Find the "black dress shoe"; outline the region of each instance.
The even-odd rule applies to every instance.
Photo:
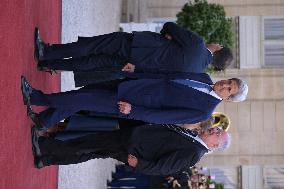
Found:
[[[43,42],[40,36],[39,29],[37,28],[35,28],[34,41],[35,49],[34,54],[35,58],[37,61],[42,60],[43,60],[44,56],[44,51],[46,46],[49,46]]]
[[[40,149],[38,141],[39,137],[38,132],[38,128],[37,130],[36,126],[33,126],[31,130],[32,147],[33,155],[36,156],[40,156],[42,155]]]
[[[40,119],[38,114],[32,111],[27,112],[30,113],[28,115],[35,125],[36,128],[39,129],[44,129],[44,127]]]
[[[57,71],[49,68],[45,66],[44,67],[45,61],[38,61],[37,68],[38,71],[43,71],[51,74],[52,76],[54,72],[56,75],[57,73]]]
[[[28,83],[27,79],[23,76],[21,76],[21,88],[23,99],[23,101],[25,105],[30,104],[30,96],[33,90],[33,89],[29,83]]]
[[[43,162],[40,157],[34,156],[34,164],[35,168],[41,169],[42,168],[46,165],[43,164]]]
[[[32,107],[29,102],[28,102],[26,106],[27,108],[27,116],[31,115],[31,114],[35,112],[33,111]]]

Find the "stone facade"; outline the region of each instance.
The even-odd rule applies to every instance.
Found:
[[[278,168],[284,166],[284,77],[284,62],[279,66],[270,66],[269,62],[264,63],[265,49],[265,44],[270,44],[281,43],[284,47],[284,40],[282,36],[277,40],[265,42],[264,37],[264,18],[284,17],[284,0],[248,0],[244,1],[228,0],[207,0],[210,2],[224,5],[227,16],[235,17],[239,17],[238,40],[239,44],[237,61],[240,69],[229,69],[224,73],[213,75],[214,80],[226,79],[236,77],[246,80],[249,86],[249,93],[248,98],[245,102],[239,103],[228,103],[224,102],[219,105],[216,110],[223,112],[229,116],[231,120],[230,132],[232,136],[232,143],[231,148],[224,152],[216,152],[205,157],[199,164],[203,166],[216,167],[230,170],[236,187],[242,185],[243,188],[270,188],[266,176],[265,167],[270,166]],[[175,17],[187,0],[123,0],[124,4],[124,16],[122,21],[141,22],[156,22],[161,23],[168,20],[175,20]],[[237,176],[237,172],[245,177],[241,179]],[[242,171],[238,171],[240,166],[243,167]],[[245,175],[254,175],[249,178]],[[283,27],[282,22],[279,28]]]
[[[237,103],[232,103],[224,102],[219,105],[216,110],[226,113],[231,118],[231,123],[230,132],[232,136],[232,144],[229,150],[212,154],[206,157],[202,162],[203,165],[213,166],[224,165],[232,166],[245,165],[284,165],[284,139],[284,129],[283,125],[284,121],[284,69],[254,69],[238,70],[232,69],[223,74],[215,75],[213,79],[217,80],[236,77],[246,80],[249,86],[249,93],[248,98],[245,102]]]
[[[62,0],[62,43],[69,43],[73,41],[77,41],[77,36],[93,36],[118,31],[121,12],[121,0]],[[58,189],[107,189],[107,180],[111,180],[112,173],[115,169],[116,160],[110,159],[94,159],[83,163],[71,165],[65,165],[59,166],[58,183]],[[73,76],[73,72],[61,72],[61,90],[64,91],[73,90],[75,86]]]
[[[235,166],[242,165],[251,165],[284,164],[284,129],[283,125],[284,121],[284,67],[273,68],[267,69],[263,64],[262,28],[260,24],[256,24],[253,30],[259,37],[253,39],[245,32],[252,29],[241,27],[245,29],[239,33],[240,37],[240,47],[248,49],[241,51],[240,58],[241,66],[248,69],[229,69],[224,73],[213,76],[217,80],[225,78],[238,77],[245,79],[248,83],[249,87],[249,95],[247,101],[240,103],[222,103],[218,106],[217,111],[221,111],[230,116],[232,124],[230,130],[233,140],[232,147],[224,153],[218,153],[210,155],[204,159],[203,164],[215,166],[222,165]],[[124,7],[128,14],[132,14],[131,21],[138,22],[149,22],[157,20],[164,20],[170,18],[174,18],[176,14],[188,0],[124,0]],[[284,9],[284,0],[272,0],[268,2],[263,0],[248,0],[244,1],[226,0],[209,0],[209,2],[223,4],[228,16],[259,16],[255,19],[261,19],[261,16],[276,16],[283,15]],[[251,40],[257,41],[254,43],[243,43]],[[247,22],[249,26],[253,25]]]
[[[184,4],[188,2],[188,0],[123,0],[123,22],[145,22],[149,21],[154,18],[164,18],[175,17],[180,10]],[[275,16],[279,16],[283,15],[284,9],[284,0],[270,0],[269,2],[265,0],[248,0],[244,1],[228,0],[208,0],[208,2],[222,4],[225,8],[226,12],[228,16],[261,16],[266,15]]]

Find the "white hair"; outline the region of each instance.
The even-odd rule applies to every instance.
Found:
[[[231,144],[231,135],[230,134],[226,132],[227,133],[227,137],[226,137],[222,140],[221,140],[219,145],[217,149],[215,150],[222,151],[223,151],[229,148]]]
[[[238,84],[239,90],[237,94],[233,95],[231,95],[228,99],[229,101],[236,102],[240,102],[245,100],[247,96],[248,92],[248,86],[245,81],[242,80],[238,78],[232,78],[229,80],[233,80],[237,82]]]

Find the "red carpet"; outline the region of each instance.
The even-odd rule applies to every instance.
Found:
[[[35,26],[39,26],[42,37],[46,41],[56,43],[60,41],[61,27],[61,0],[0,0],[0,79],[0,108],[0,170],[0,189],[50,189],[57,188],[57,180],[58,168],[54,166],[39,170],[33,167],[33,158],[31,148],[31,136],[30,134],[31,122],[26,115],[26,109],[22,101],[22,97],[20,89],[20,76],[25,75],[34,88],[39,88],[46,92],[55,92],[60,90],[60,83],[59,76],[50,76],[49,74],[37,71],[35,62],[33,58],[33,44],[34,30]]]

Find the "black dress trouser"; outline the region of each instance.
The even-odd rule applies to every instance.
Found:
[[[135,127],[134,126],[130,126],[116,131],[108,131],[94,132],[93,134],[74,139],[63,141],[57,140],[51,137],[39,137],[39,144],[42,155],[40,158],[43,162],[45,166],[52,165],[61,165],[74,164],[84,162],[96,158],[113,158],[125,163],[127,163],[128,149],[128,142],[132,132]]]
[[[129,33],[121,32],[115,32],[113,33],[91,37],[79,37],[78,41],[76,42],[64,44],[54,44],[49,46],[45,48],[44,52],[43,61],[40,62],[40,66],[46,67],[55,70],[77,71],[96,70],[100,69],[103,70],[118,68],[120,68],[128,62],[130,57],[132,39],[133,35]]]

